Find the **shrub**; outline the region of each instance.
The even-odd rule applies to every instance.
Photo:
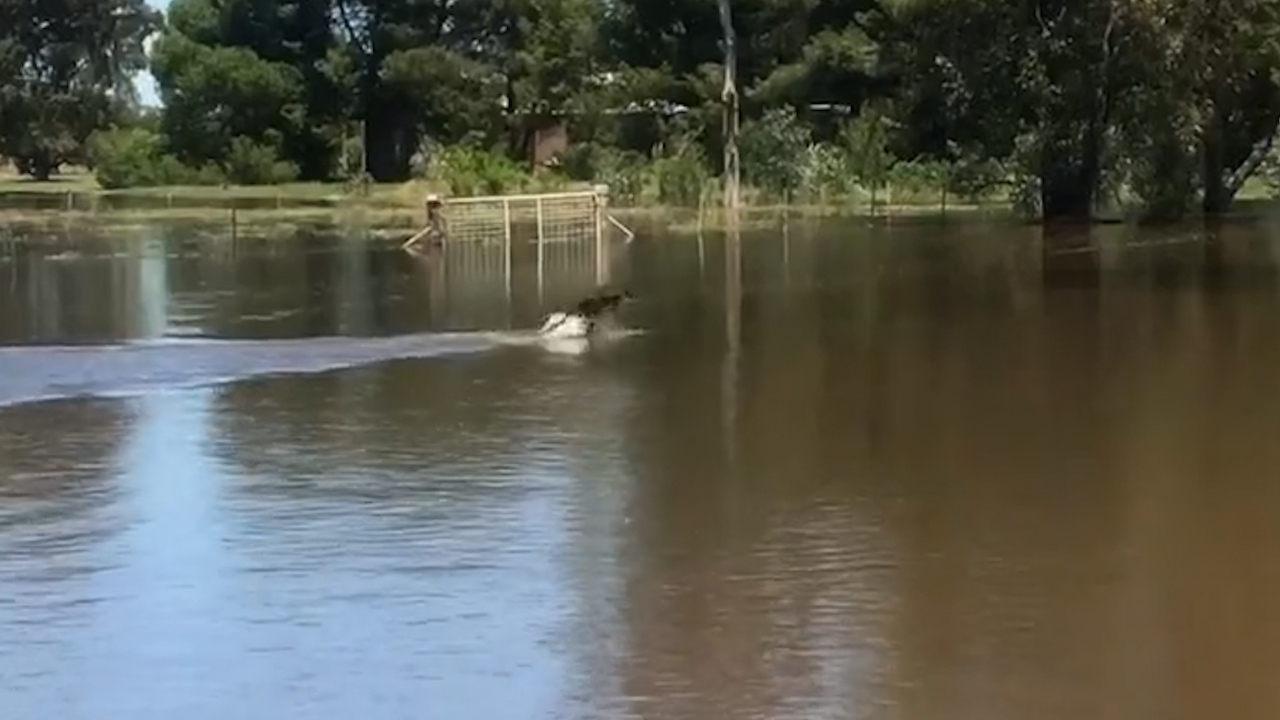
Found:
[[[748,182],[778,197],[789,199],[804,183],[804,167],[811,142],[810,129],[799,120],[794,109],[790,106],[769,109],[758,121],[748,123],[743,130],[740,143],[743,175]]]
[[[428,178],[445,182],[454,196],[482,195],[495,195],[519,190],[527,186],[530,178],[528,173],[506,155],[472,147],[457,146],[432,149],[428,166]]]
[[[267,185],[291,182],[297,179],[299,170],[296,164],[280,160],[277,148],[268,143],[259,143],[242,136],[237,136],[232,139],[225,163],[226,177],[229,182],[240,185]]]
[[[925,159],[896,161],[888,170],[888,181],[893,189],[895,198],[900,202],[926,200],[931,201],[940,198],[943,189],[949,178],[949,171],[946,165],[937,161]]]
[[[800,176],[801,180],[800,188],[812,199],[822,201],[847,194],[852,188],[853,184],[847,154],[837,147],[828,143],[817,143],[809,146],[804,153]]]
[[[90,140],[90,149],[95,178],[104,189],[116,189],[170,185],[196,185],[217,184],[223,181],[222,175],[215,166],[208,165],[202,168],[191,168],[182,164],[172,155],[165,152],[162,136],[153,131],[136,127],[97,132]]]
[[[957,154],[957,158],[948,168],[948,188],[960,197],[974,202],[991,193],[1006,183],[1009,174],[1000,162],[994,159],[985,158],[978,153],[970,151]]]
[[[708,177],[706,154],[699,143],[690,142],[679,144],[673,154],[659,158],[652,163],[650,171],[655,185],[657,198],[659,202],[675,205],[694,206],[698,205]]]
[[[644,186],[645,158],[639,153],[593,143],[582,143],[570,147],[563,156],[563,169],[569,178],[580,181],[605,184],[609,186],[611,197],[624,203],[634,202],[640,198]]]
[[[888,122],[886,118],[874,110],[866,108],[856,117],[842,126],[839,135],[839,142],[849,158],[849,168],[862,186],[874,192],[887,182],[889,169],[894,163],[894,158],[889,149]]]

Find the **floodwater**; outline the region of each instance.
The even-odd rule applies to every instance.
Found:
[[[573,247],[549,251],[541,291],[524,255],[510,275],[488,250],[453,247],[447,260],[416,258],[349,232],[232,240],[216,229],[153,225],[109,236],[74,227],[31,239],[12,229],[0,253],[0,493],[0,715],[7,720],[257,720],[467,718],[896,718],[902,720],[1275,718],[1280,701],[1280,283],[1280,226],[1259,217],[1215,229],[1137,230],[1114,227],[1064,234],[977,220],[881,224],[835,220],[749,230],[736,240],[641,233],[632,245],[613,245],[603,269]],[[633,333],[566,350],[529,341],[541,313],[590,289],[601,271],[639,296],[619,318]]]

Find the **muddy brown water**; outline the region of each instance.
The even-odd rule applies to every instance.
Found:
[[[106,237],[82,227],[31,240],[12,230],[0,251],[0,684],[0,715],[7,720],[255,720],[355,718],[899,718],[905,720],[1268,718],[1280,711],[1280,371],[1280,234],[1270,219],[1252,219],[1209,230],[1097,228],[1090,237],[975,220],[881,225],[836,220],[753,230],[734,240],[642,234],[612,257],[608,272],[640,297],[620,317],[637,334],[569,350],[526,342],[541,313],[594,285],[593,265],[564,248],[539,293],[526,263],[516,266],[509,287],[489,256],[445,268],[348,235],[302,233],[232,242],[217,232],[169,224]]]

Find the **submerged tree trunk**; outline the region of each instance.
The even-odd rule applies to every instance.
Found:
[[[1223,124],[1220,113],[1216,112],[1205,131],[1202,141],[1202,177],[1203,187],[1202,210],[1207,214],[1217,214],[1225,212],[1230,206],[1233,194],[1229,192],[1225,184],[1225,172],[1222,142]]]
[[[1046,222],[1090,222],[1094,219],[1095,203],[1102,177],[1104,134],[1110,122],[1113,95],[1115,88],[1112,39],[1117,23],[1114,0],[1105,0],[1105,21],[1095,47],[1096,56],[1087,49],[1083,58],[1074,51],[1048,59],[1049,77],[1065,79],[1053,83],[1060,88],[1064,87],[1080,62],[1088,63],[1100,81],[1071,98],[1060,115],[1047,118],[1049,147],[1041,156],[1041,201],[1042,219]],[[1067,8],[1063,6],[1055,21],[1040,20],[1047,38],[1063,26]],[[1063,31],[1082,40],[1097,28],[1090,20],[1082,27]],[[1081,129],[1077,140],[1077,128]]]
[[[1225,185],[1225,170],[1226,162],[1224,145],[1227,126],[1227,91],[1218,80],[1221,73],[1221,68],[1215,68],[1211,81],[1212,85],[1211,95],[1212,109],[1209,120],[1204,129],[1201,140],[1203,196],[1202,201],[1202,210],[1208,214],[1216,214],[1224,212],[1228,209],[1233,193],[1229,193]]]
[[[1041,175],[1041,208],[1043,221],[1047,223],[1060,222],[1089,222],[1093,215],[1093,204],[1097,183],[1096,163],[1091,163],[1086,159],[1083,163],[1055,161],[1051,159]]]
[[[416,130],[412,120],[401,107],[381,102],[373,102],[365,126],[366,171],[375,182],[402,182],[408,180],[411,174],[412,157],[416,149]]]
[[[30,175],[37,181],[43,182],[50,181],[55,165],[50,153],[45,150],[39,150],[30,158]]]
[[[738,145],[740,119],[739,100],[736,78],[737,55],[736,50],[736,33],[733,27],[730,0],[718,0],[720,18],[724,39],[724,83],[722,91],[724,142],[724,204],[727,209],[735,211],[740,207],[740,159]]]
[[[1103,128],[1107,120],[1105,106],[1108,98],[1095,96],[1083,136],[1078,142],[1068,142],[1066,147],[1053,142],[1042,158],[1041,173],[1041,201],[1042,219],[1046,222],[1091,222],[1094,217],[1095,203],[1102,175],[1102,140]]]

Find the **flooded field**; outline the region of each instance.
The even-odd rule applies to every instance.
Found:
[[[1280,446],[1271,440],[1280,418],[1280,227],[1268,220],[1155,232],[1113,227],[1046,237],[1039,228],[956,219],[940,222],[814,221],[701,238],[641,232],[632,245],[614,244],[602,269],[582,247],[548,248],[541,287],[524,249],[507,274],[498,247],[452,247],[446,258],[417,258],[348,230],[233,239],[216,226],[142,224],[128,232],[7,230],[0,243],[0,711],[5,720],[215,720],[475,718],[750,718],[943,720],[1273,718],[1280,696]],[[588,291],[604,278],[638,295],[619,319],[636,333],[586,345],[548,347],[529,337],[542,315]]]

